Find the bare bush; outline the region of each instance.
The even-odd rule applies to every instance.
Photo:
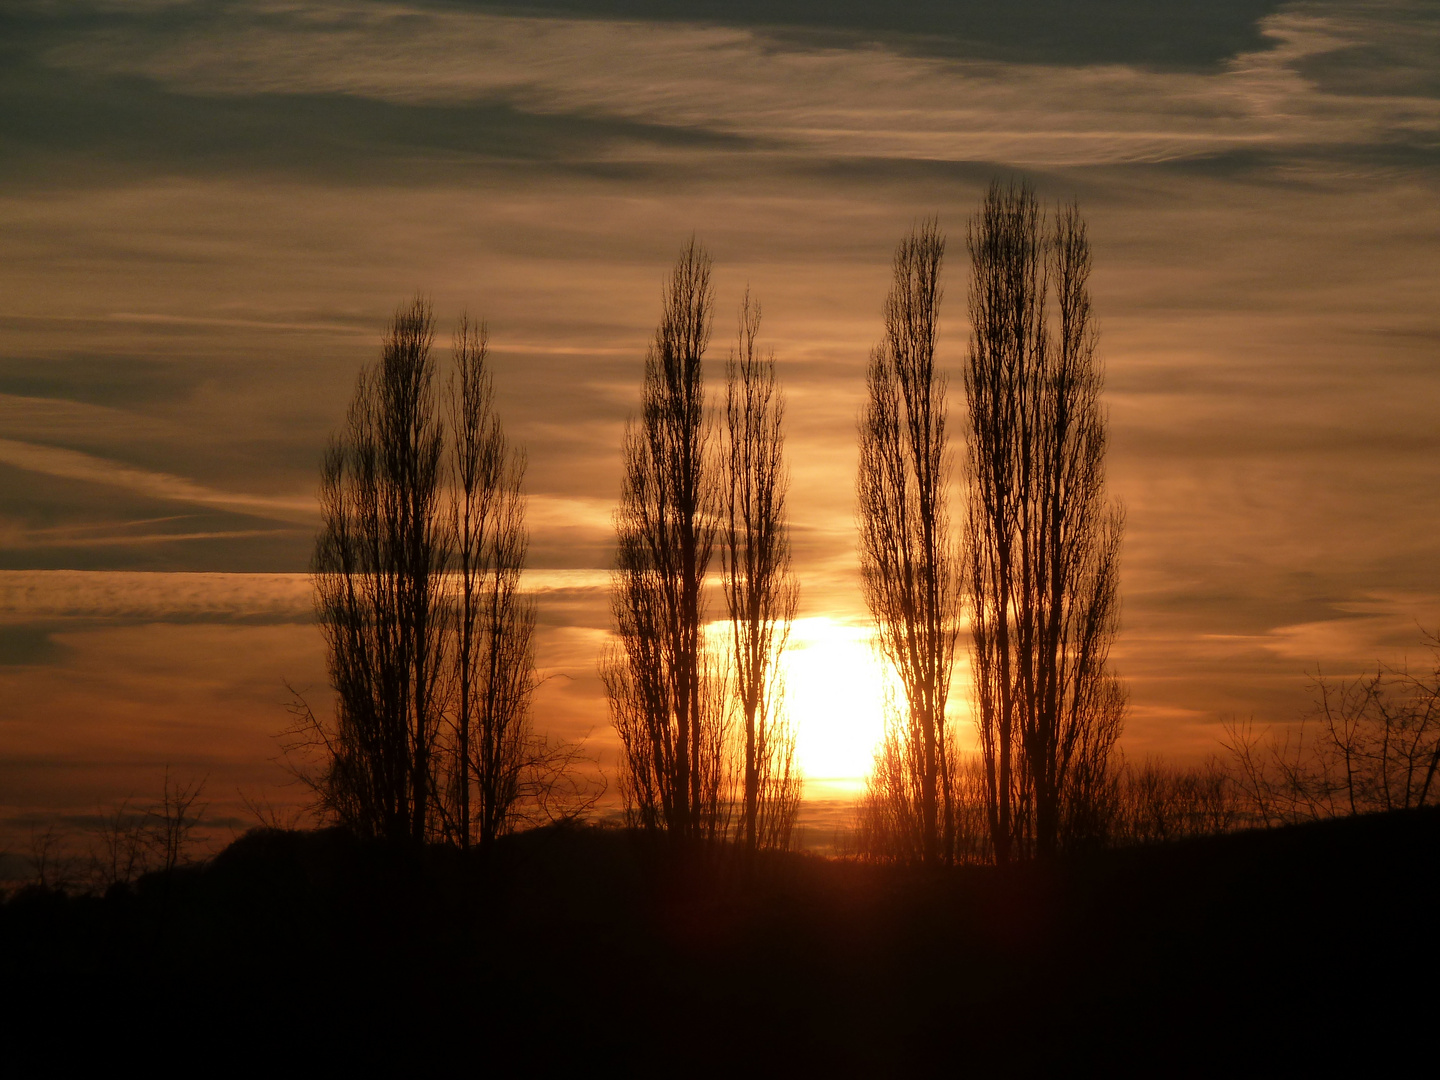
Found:
[[[917,847],[913,808],[915,796],[913,786],[906,788],[905,777],[914,767],[899,760],[907,746],[892,726],[881,746],[856,811],[855,824],[847,853],[863,861],[898,864],[923,862],[923,852]],[[958,865],[986,865],[994,862],[993,837],[989,826],[984,759],[979,753],[963,754],[953,748],[950,755],[953,827],[951,862]],[[909,820],[899,816],[909,813]]]
[[[44,890],[63,890],[71,885],[70,864],[65,852],[68,835],[55,821],[42,822],[38,821],[31,822],[28,839],[28,860],[31,866],[33,884]]]
[[[284,805],[276,806],[271,800],[238,790],[242,805],[262,828],[278,831],[297,831],[305,821],[312,816],[313,808],[303,805]]]
[[[921,863],[925,858],[923,795],[920,783],[925,767],[919,751],[920,743],[910,738],[905,721],[887,700],[884,737],[875,755],[858,810],[856,844],[861,856],[870,861],[901,863]]]
[[[1105,797],[1095,803],[1109,812],[1105,840],[1112,845],[1146,844],[1228,832],[1243,823],[1241,793],[1220,759],[1212,756],[1198,766],[1182,767],[1148,759],[1138,765],[1123,761],[1115,771]]]
[[[1071,852],[1157,843],[1228,832],[1250,824],[1244,791],[1220,758],[1212,757],[1195,766],[1174,765],[1149,758],[1138,764],[1119,758],[1112,760],[1087,799],[1083,832],[1077,825],[1071,832],[1065,848]],[[905,782],[907,767],[896,758],[905,751],[903,741],[887,738],[880,751],[866,792],[858,806],[850,854],[865,861],[888,863],[920,862],[913,825],[895,817],[898,809],[914,802],[914,791],[895,790]],[[994,862],[993,836],[990,830],[987,770],[981,754],[957,755],[952,783],[955,794],[955,863],[978,865]]]

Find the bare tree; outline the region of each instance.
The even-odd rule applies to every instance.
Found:
[[[1315,699],[1314,716],[1321,731],[1314,752],[1316,771],[1331,781],[1330,785],[1349,814],[1413,808],[1440,802],[1440,675],[1440,639],[1427,635],[1432,655],[1431,669],[1415,674],[1406,663],[1396,667],[1378,663],[1373,673],[1334,682],[1318,671],[1311,682]]]
[[[205,787],[206,780],[183,782],[171,779],[169,767],[165,769],[160,801],[147,811],[149,837],[161,870],[168,874],[187,860],[191,842],[196,838],[191,835],[205,813],[206,806],[194,807]]]
[[[1103,383],[1088,288],[1091,259],[1084,223],[1073,204],[1061,208],[1048,238],[1041,210],[1029,186],[995,182],[969,228],[971,345],[965,376],[970,425],[967,453],[966,587],[972,630],[972,671],[996,859],[1002,863],[1016,853],[1055,851],[1069,823],[1084,831],[1084,805],[1106,780],[1107,761],[1123,723],[1126,693],[1108,669],[1108,653],[1118,620],[1118,551],[1124,518],[1105,492],[1106,421],[1099,400]],[[1052,333],[1047,314],[1047,293],[1053,285],[1059,315]]]
[[[788,475],[784,459],[784,398],[777,385],[773,351],[760,355],[755,347],[762,311],[747,291],[740,310],[737,346],[727,362],[723,568],[723,581],[730,623],[735,699],[741,713],[743,749],[741,840],[747,849],[787,846],[799,805],[801,780],[795,761],[795,734],[784,713],[784,683],[778,660],[786,648],[798,601],[798,585],[791,570],[786,502]]]
[[[1440,638],[1426,635],[1433,658],[1429,670],[1413,671],[1409,665],[1377,664],[1373,672],[1337,681],[1318,672],[1311,679],[1314,706],[1298,725],[1268,739],[1249,724],[1227,724],[1224,744],[1232,756],[1233,774],[1257,822],[1269,826],[1323,818],[1434,805],[1440,801]]]
[[[204,843],[210,838],[196,835],[195,830],[201,825],[207,806],[199,803],[207,783],[206,779],[183,781],[175,779],[167,765],[157,801],[148,806],[136,807],[128,798],[100,812],[85,828],[90,835],[87,882],[89,889],[103,892],[116,885],[128,885],[152,871],[170,872],[190,861],[195,845]]]
[[[428,303],[419,298],[395,313],[377,365],[362,372],[344,429],[327,450],[320,490],[322,522],[313,564],[317,617],[327,644],[330,676],[338,698],[334,723],[322,723],[300,702],[300,723],[323,750],[326,765],[315,786],[324,806],[360,834],[420,844],[436,826],[431,762],[441,715],[445,605],[443,576],[448,556],[442,503],[442,431],[434,392],[433,319]]]
[[[1035,787],[1037,850],[1046,854],[1067,839],[1067,828],[1079,830],[1123,727],[1129,692],[1109,668],[1109,651],[1119,624],[1119,553],[1124,521],[1123,509],[1106,494],[1105,456],[1108,443],[1107,418],[1100,401],[1105,376],[1097,355],[1098,337],[1088,287],[1092,258],[1085,224],[1074,201],[1058,207],[1050,247],[1050,264],[1058,311],[1056,340],[1048,353],[1041,430],[1038,549],[1026,591],[1037,596],[1034,674],[1026,676],[1026,697],[1036,703],[1024,712],[1023,735]]]
[[[102,892],[116,885],[128,885],[148,870],[151,844],[148,815],[131,807],[127,798],[110,809],[101,812],[92,831],[94,837],[90,849],[91,878]]]
[[[703,636],[704,587],[715,540],[719,492],[708,452],[710,429],[705,402],[702,361],[709,339],[713,303],[709,256],[692,241],[683,251],[665,287],[663,314],[645,365],[641,421],[627,424],[623,449],[625,476],[616,521],[618,552],[611,587],[617,644],[600,665],[622,749],[621,791],[634,822],[685,839],[714,835],[719,825],[724,761],[724,717],[717,698],[715,664]]]
[[[604,788],[583,774],[588,758],[580,744],[534,734],[528,713],[538,681],[533,654],[536,605],[520,586],[529,541],[524,518],[524,451],[507,444],[495,409],[486,327],[462,318],[453,342],[455,365],[447,401],[455,436],[447,449],[434,391],[433,322],[428,305],[420,299],[396,313],[379,365],[362,373],[345,429],[330,447],[321,480],[322,527],[315,558],[316,603],[338,700],[335,722],[320,722],[301,696],[292,691],[294,724],[285,750],[321,758],[318,773],[301,757],[291,759],[295,773],[319,795],[319,809],[364,835],[418,843],[435,838],[486,845],[518,826],[578,815],[594,805]]]
[[[867,381],[868,401],[861,418],[858,500],[862,586],[876,626],[880,650],[897,675],[905,699],[900,727],[893,734],[906,745],[895,757],[913,776],[920,850],[927,865],[951,860],[954,832],[951,749],[946,712],[959,624],[959,567],[949,534],[947,494],[950,463],[946,432],[945,378],[935,370],[934,358],[944,241],[933,220],[920,225],[896,248],[893,284],[885,305],[886,340],[872,351]]]
[[[534,600],[519,591],[528,545],[522,489],[526,460],[523,450],[509,447],[494,408],[493,380],[487,365],[488,341],[484,323],[477,327],[463,317],[454,339],[455,372],[451,380],[449,399],[453,439],[451,453],[455,493],[452,521],[457,586],[455,630],[456,699],[452,778],[454,829],[462,848],[474,841],[486,846],[510,829],[534,746],[528,711],[537,681],[532,647],[536,615]]]
[[[31,821],[29,832],[29,859],[32,869],[34,882],[40,889],[64,891],[71,884],[65,852],[67,835],[54,820],[46,822],[42,829],[39,819]]]

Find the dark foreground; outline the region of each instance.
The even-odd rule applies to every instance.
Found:
[[[441,850],[405,856],[333,833],[252,832],[206,864],[93,899],[24,892],[0,909],[0,972],[10,993],[8,1061],[37,1049],[55,1066],[96,1049],[107,1060],[186,1049],[190,1072],[245,1058],[292,1066],[362,1062],[412,1075],[441,1060],[465,1073],[896,1074],[937,1067],[947,1073],[1083,1071],[1242,1075],[1319,1063],[1323,1072],[1370,1072],[1418,1055],[1422,1074],[1433,1069],[1440,872],[1440,811],[1422,811],[1221,837],[1028,866],[931,874],[794,857],[764,860],[748,875],[726,860],[677,857],[622,831],[564,827],[511,838],[490,861]],[[40,1038],[38,1025],[59,1021],[70,1034],[63,1046]]]

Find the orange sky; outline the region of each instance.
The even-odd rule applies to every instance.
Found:
[[[305,586],[319,455],[394,307],[419,290],[432,298],[444,333],[463,310],[489,319],[504,421],[529,452],[534,581],[542,589],[538,725],[614,752],[594,662],[608,622],[604,586],[623,420],[634,408],[663,275],[692,231],[716,258],[715,383],[743,288],[757,294],[789,399],[792,511],[809,667],[864,637],[852,524],[856,418],[895,243],[918,217],[936,213],[949,237],[940,359],[957,373],[966,337],[964,226],[991,176],[1026,175],[1046,200],[1077,195],[1090,226],[1111,422],[1110,485],[1129,513],[1123,565],[1124,625],[1114,659],[1133,690],[1126,752],[1194,756],[1214,751],[1224,717],[1286,724],[1306,707],[1305,673],[1421,656],[1418,625],[1440,628],[1436,494],[1440,262],[1440,24],[1425,3],[1194,5],[1195,26],[1140,18],[1155,5],[1116,0],[1112,32],[1019,39],[1005,26],[920,4],[897,26],[848,22],[800,2],[712,23],[654,16],[658,3],[576,3],[574,9],[366,3],[258,3],[79,6],[63,19],[38,2],[8,13],[0,155],[0,814],[86,813],[102,802],[157,788],[164,766],[209,779],[215,815],[242,818],[237,792],[286,800],[272,735],[284,725],[285,680],[325,701],[324,661]],[[856,757],[824,754],[820,719],[804,735],[827,772]],[[858,740],[855,718],[838,718],[836,740]]]

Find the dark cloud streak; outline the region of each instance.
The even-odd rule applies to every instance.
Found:
[[[524,0],[518,4],[456,1],[435,6],[510,13],[655,21],[700,22],[771,30],[786,45],[805,44],[807,38],[831,47],[848,37],[850,44],[876,42],[917,55],[1065,65],[1132,64],[1167,70],[1211,70],[1237,54],[1265,48],[1268,43],[1259,30],[1259,21],[1279,7],[1279,0],[997,0],[916,0],[900,4],[861,0]]]
[[[530,114],[502,101],[450,105],[393,103],[344,94],[183,95],[139,76],[78,76],[32,63],[6,66],[0,76],[0,182],[27,184],[108,185],[128,177],[151,175],[207,176],[282,175],[335,184],[451,184],[464,180],[477,163],[607,169],[636,167],[603,161],[607,153],[621,147],[736,149],[755,146],[755,142],[735,135],[591,115]]]

